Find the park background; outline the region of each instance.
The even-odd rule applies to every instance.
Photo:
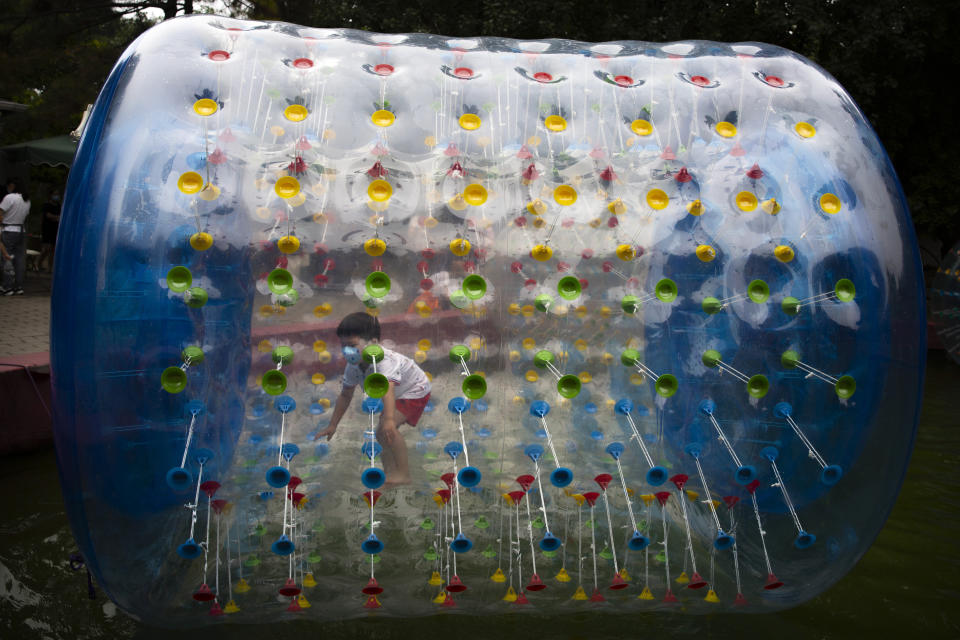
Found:
[[[322,2],[311,0],[5,0],[0,8],[0,148],[48,138],[70,139],[122,51],[141,33],[160,20],[190,13],[206,12],[323,27],[342,27],[391,33],[428,32],[451,36],[501,36],[525,39],[560,38],[588,41],[637,40],[660,42],[689,39],[770,43],[801,53],[836,77],[861,107],[886,148],[905,190],[929,278],[944,253],[960,239],[957,188],[960,178],[954,134],[958,117],[960,1],[752,0],[701,0],[584,2],[575,0],[411,0],[404,2],[345,0]],[[322,633],[327,637],[624,637],[633,635],[725,637],[836,638],[914,634],[929,638],[960,638],[958,555],[960,436],[954,398],[960,386],[960,368],[940,351],[930,351],[919,436],[905,483],[886,528],[852,573],[806,605],[780,614],[740,616],[622,615],[608,610],[548,619],[533,614],[484,617],[443,616],[417,620],[360,620],[321,627],[295,622],[244,628],[231,625],[177,635],[193,638],[291,638]],[[61,499],[54,453],[44,449],[0,458],[0,624],[0,638],[170,637],[170,633],[146,628],[117,611],[99,590],[89,600],[85,573],[71,573],[66,559],[75,549]],[[22,146],[4,152],[0,171],[26,180],[34,200],[29,230],[40,236],[40,207],[66,183],[67,166],[31,163]],[[44,333],[50,278],[33,275],[27,290],[37,313],[22,324]],[[8,342],[17,342],[20,329],[0,312],[0,330]]]

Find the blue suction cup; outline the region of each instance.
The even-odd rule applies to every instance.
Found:
[[[475,487],[481,481],[482,475],[478,468],[471,466],[462,468],[458,473],[457,480],[460,485],[468,488]]]
[[[202,466],[206,464],[211,461],[214,457],[214,453],[210,449],[204,448],[198,448],[193,451],[193,458],[196,462]]]
[[[272,543],[271,547],[271,551],[277,555],[286,556],[292,554],[295,549],[295,546],[293,542],[286,534],[282,534],[277,540]]]
[[[562,546],[562,541],[549,531],[547,531],[539,543],[539,547],[544,551],[555,551]]]
[[[373,467],[364,470],[361,475],[361,481],[364,486],[369,489],[376,489],[383,485],[386,479],[385,473],[381,469]]]
[[[646,474],[646,482],[652,486],[661,486],[668,478],[668,472],[663,466],[655,466],[650,468]]]
[[[573,481],[573,472],[568,468],[564,467],[560,467],[551,472],[550,477],[550,481],[553,486],[560,488],[568,486]]]
[[[616,413],[623,415],[629,414],[633,409],[633,403],[628,399],[621,399],[615,403],[614,409]]]
[[[190,471],[182,467],[170,468],[166,475],[166,482],[170,488],[176,491],[183,491],[192,486],[193,481],[193,477]]]
[[[816,540],[816,535],[801,530],[794,541],[794,546],[799,549],[806,549],[813,545]]]
[[[368,538],[365,539],[361,545],[361,549],[367,554],[372,555],[380,553],[384,549],[384,544],[379,540],[375,534],[371,534]]]
[[[448,403],[448,410],[452,413],[461,414],[469,410],[470,406],[470,402],[466,399],[462,397],[453,397]]]
[[[641,550],[647,547],[650,543],[650,539],[646,536],[635,530],[627,544],[628,548],[632,550]]]
[[[605,448],[605,452],[610,455],[614,459],[618,461],[625,449],[624,445],[620,442],[612,442]]]
[[[287,395],[283,395],[276,398],[274,405],[277,410],[282,413],[287,413],[293,411],[296,407],[296,403],[294,399]]]
[[[537,417],[543,417],[547,415],[550,411],[550,407],[548,403],[542,400],[540,401],[536,401],[531,404],[530,411],[530,415]]]
[[[361,446],[361,452],[367,459],[373,459],[379,455],[382,451],[382,447],[379,443],[366,440]]]
[[[196,543],[193,538],[189,538],[189,539],[177,547],[177,553],[182,557],[186,559],[194,559],[198,557],[202,554],[202,549],[199,544]]]
[[[792,415],[792,406],[787,402],[780,402],[775,405],[774,410],[774,415],[779,418],[785,418]]]
[[[741,485],[746,485],[753,481],[756,477],[756,469],[751,465],[743,465],[738,467],[735,476],[735,481]]]
[[[361,403],[361,409],[364,413],[371,414],[377,414],[382,412],[384,406],[381,399],[367,398]]]
[[[843,474],[842,468],[838,465],[827,465],[822,471],[820,475],[820,481],[827,486],[833,486],[839,481]]]
[[[268,469],[265,475],[265,478],[268,485],[275,488],[281,488],[287,486],[291,477],[289,472],[286,468],[279,466],[275,466]]]
[[[533,444],[527,446],[524,450],[524,454],[528,457],[535,463],[537,463],[543,454],[544,450],[542,446]]]
[[[714,540],[714,547],[718,550],[726,550],[732,548],[735,542],[734,537],[720,530]]]
[[[469,551],[473,545],[472,541],[468,539],[461,531],[450,544],[450,548],[456,553],[463,553]]]
[[[444,446],[443,451],[454,460],[463,452],[463,447],[460,443],[455,441],[451,441]]]
[[[296,444],[292,443],[285,443],[282,447],[281,454],[284,459],[288,462],[295,456],[300,453],[300,449]]]

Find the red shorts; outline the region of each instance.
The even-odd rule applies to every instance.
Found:
[[[429,392],[426,396],[419,398],[398,399],[395,403],[396,409],[403,414],[406,422],[412,426],[416,426],[430,397]]]

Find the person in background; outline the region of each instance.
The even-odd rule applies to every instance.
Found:
[[[23,295],[23,286],[26,264],[26,234],[25,221],[30,211],[29,197],[25,190],[21,189],[15,180],[7,180],[7,192],[0,204],[0,241],[13,262],[14,272],[13,282],[9,283],[6,275],[0,291],[0,295],[6,296]]]
[[[55,192],[51,195],[50,202],[44,204],[42,210],[43,214],[42,225],[42,243],[41,252],[38,262],[39,270],[52,271],[55,247],[58,229],[60,223],[61,209],[61,202],[59,193]]]

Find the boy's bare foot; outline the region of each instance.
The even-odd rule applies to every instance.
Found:
[[[401,486],[411,485],[413,480],[409,477],[402,477],[392,476],[387,479],[383,486],[384,489],[389,489]]]

